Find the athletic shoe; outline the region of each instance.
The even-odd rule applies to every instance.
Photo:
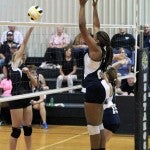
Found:
[[[42,63],[39,67],[43,69],[46,69],[47,67],[47,66],[46,62],[42,62]]]
[[[6,122],[4,121],[0,121],[0,126],[2,126],[6,124]]]
[[[42,124],[42,128],[44,129],[48,129],[48,126],[46,122]]]

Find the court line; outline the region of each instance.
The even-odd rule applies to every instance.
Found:
[[[68,141],[81,136],[87,134],[87,132],[83,132],[83,133],[76,135],[61,141],[48,145],[37,149],[35,150],[44,150],[45,148],[49,148],[54,146]]]

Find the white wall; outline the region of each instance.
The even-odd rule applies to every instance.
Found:
[[[66,32],[71,35],[72,41],[74,37],[78,32],[78,22],[79,4],[79,0],[1,0],[0,11],[0,21],[5,21],[26,22],[30,21],[27,15],[27,12],[30,6],[35,5],[39,5],[45,11],[40,22],[57,23],[66,23],[77,24],[77,28],[66,28]],[[150,23],[150,15],[149,11],[150,7],[150,0],[98,0],[98,11],[102,24],[118,24],[133,25],[137,24],[139,25],[147,23]],[[43,56],[47,46],[48,46],[49,36],[55,31],[55,27],[36,27],[32,35],[28,45],[28,49],[30,56]],[[87,23],[92,25],[92,0],[88,0],[86,8],[86,15]],[[25,27],[18,27],[18,29],[24,34],[28,28]],[[7,29],[7,26],[0,26],[0,34]],[[116,32],[117,32],[117,29],[113,30],[109,29],[110,36]],[[137,4],[139,4],[138,11],[136,9]],[[129,30],[129,32],[131,31],[133,30]],[[138,17],[135,16],[138,15]]]

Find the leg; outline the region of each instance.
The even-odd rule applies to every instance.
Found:
[[[57,78],[56,85],[56,89],[61,88],[63,79],[63,76],[61,75],[60,74]]]
[[[29,150],[31,150],[31,139],[32,129],[31,125],[32,121],[32,106],[31,105],[29,106],[25,108],[24,108],[23,112],[24,116],[23,121],[24,137],[26,145],[26,149]]]
[[[77,80],[77,75],[68,75],[67,79],[67,83],[68,87],[72,87],[73,85],[73,81]],[[73,93],[73,90],[69,90],[69,93]]]
[[[42,119],[43,124],[42,125],[43,128],[45,129],[49,128],[48,127],[46,120],[46,114],[45,103],[43,102],[41,103],[40,104],[40,115]]]
[[[12,132],[10,138],[10,150],[16,150],[17,142],[18,139],[21,133],[20,125],[21,126],[23,122],[23,109],[12,109],[10,110],[12,125]]]
[[[102,104],[90,103],[85,102],[85,114],[88,126],[88,129],[90,136],[91,149],[100,149],[100,142],[101,140],[100,129],[99,127],[102,122],[103,112],[103,106]]]
[[[45,123],[46,121],[46,113],[45,104],[46,103],[42,102],[39,104],[39,108],[41,119],[42,117],[42,122]]]
[[[67,78],[67,83],[68,87],[72,87],[73,85],[73,80],[71,75],[68,75]],[[74,90],[69,90],[69,93],[72,93],[73,91]]]
[[[106,144],[110,139],[112,135],[112,132],[106,129],[103,129],[103,131],[102,129],[100,133],[102,138],[101,139],[101,148],[105,148],[106,146]]]

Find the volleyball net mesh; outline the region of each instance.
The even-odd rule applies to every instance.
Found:
[[[27,48],[28,57],[26,61],[27,65],[33,65],[37,66],[37,71],[44,76],[49,90],[36,92],[36,93],[25,94],[8,97],[0,98],[0,102],[5,102],[38,96],[43,95],[49,95],[58,93],[67,92],[70,90],[74,90],[76,92],[80,92],[81,88],[82,88],[81,84],[83,76],[83,55],[87,48],[77,48],[77,46],[74,46],[73,51],[73,55],[76,60],[77,64],[77,80],[74,82],[72,87],[67,87],[67,83],[62,83],[62,87],[60,89],[56,89],[56,81],[59,74],[59,68],[58,64],[60,64],[60,60],[58,57],[60,53],[65,53],[60,48],[57,56],[57,53],[54,54],[54,48],[51,52],[51,48],[48,52],[48,56],[45,60],[45,54],[49,47],[49,42],[52,35],[56,33],[56,28],[57,24],[34,24],[33,22],[32,26],[36,26],[29,40]],[[145,150],[148,146],[148,131],[147,126],[148,120],[147,115],[148,85],[148,69],[143,69],[143,63],[146,63],[148,57],[145,56],[149,54],[146,51],[144,54],[142,50],[137,53],[137,49],[135,49],[132,59],[135,62],[132,66],[132,72],[136,74],[138,70],[137,77],[137,81],[135,93],[135,149],[137,150],[141,148]],[[127,33],[134,35],[136,46],[137,44],[137,35],[140,34],[140,31],[143,32],[136,27],[131,25],[102,25],[101,30],[106,31],[110,35],[110,39],[115,34],[119,32],[119,28],[123,28],[127,30]],[[74,44],[75,36],[80,33],[79,30],[78,25],[71,25],[63,24],[64,30],[68,35],[70,39],[70,43]],[[21,31],[24,35],[29,25],[29,24],[20,23],[16,24],[10,24],[13,25],[17,25],[17,29]],[[46,61],[46,65],[41,67],[41,64]],[[0,22],[0,27],[5,24]],[[93,27],[90,25],[87,26],[91,29]],[[120,44],[118,40],[118,45]],[[136,62],[138,58],[138,63]],[[122,45],[123,48],[125,45]],[[122,43],[123,44],[127,43]],[[56,48],[55,51],[56,53]]]

